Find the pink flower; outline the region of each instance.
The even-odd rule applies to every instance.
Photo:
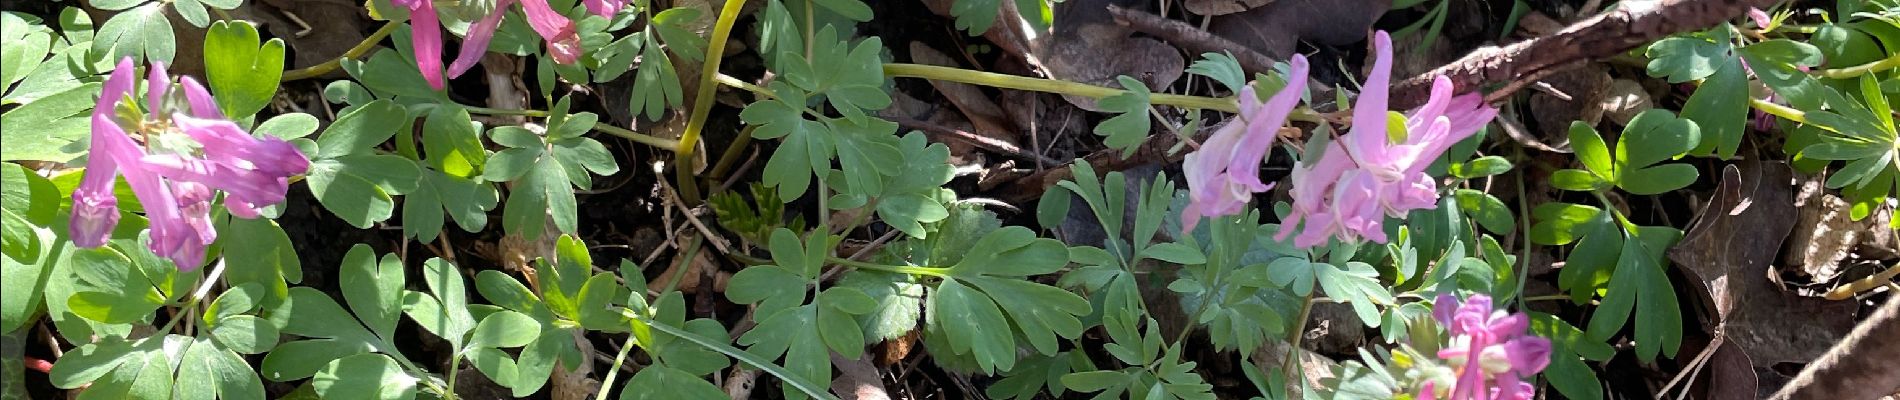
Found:
[[[606,18],[611,18],[622,8],[626,5],[627,0],[581,0],[586,8],[593,14]]]
[[[1757,25],[1758,29],[1768,29],[1772,24],[1772,18],[1767,13],[1760,9],[1751,7],[1747,13],[1747,16]]]
[[[1295,238],[1295,246],[1309,247],[1323,243],[1330,236],[1352,241],[1361,238],[1382,244],[1386,241],[1383,225],[1384,217],[1403,217],[1411,210],[1437,207],[1437,182],[1423,171],[1454,144],[1471,136],[1496,116],[1497,110],[1484,104],[1477,92],[1453,97],[1453,84],[1443,76],[1436,78],[1428,103],[1404,115],[1405,134],[1397,139],[1388,131],[1387,95],[1390,88],[1391,42],[1386,32],[1376,32],[1373,41],[1375,49],[1373,67],[1353,108],[1353,124],[1350,131],[1325,147],[1318,160],[1302,160],[1291,174],[1293,207],[1279,236],[1283,239],[1304,221],[1302,233]]]
[[[307,171],[310,162],[293,146],[276,138],[258,139],[224,118],[208,91],[191,77],[179,79],[186,105],[176,104],[169,89],[173,83],[161,64],[151,66],[147,81],[147,104],[142,109],[128,102],[134,86],[135,65],[129,57],[121,60],[106,82],[92,116],[92,133],[87,168],[72,196],[74,203],[69,233],[77,245],[90,248],[105,245],[119,217],[113,186],[115,177],[123,176],[144,208],[151,229],[149,249],[187,271],[203,264],[206,246],[217,238],[209,215],[217,191],[225,192],[225,206],[235,217],[257,218],[259,207],[283,201],[289,177]],[[126,126],[145,138],[146,146],[134,141]]]
[[[484,53],[506,14],[505,10],[516,1],[520,2],[532,28],[546,41],[549,55],[558,63],[569,64],[578,60],[580,53],[580,41],[571,21],[551,8],[545,0],[499,0],[494,11],[471,24],[456,59],[448,68],[448,78],[460,76],[475,64]],[[442,42],[440,22],[432,0],[391,0],[393,5],[406,8],[411,11],[412,43],[418,69],[433,89],[442,90],[445,84],[442,69]]]
[[[1307,80],[1308,62],[1302,55],[1295,55],[1290,61],[1288,85],[1262,104],[1250,86],[1240,89],[1240,115],[1219,129],[1197,150],[1186,156],[1183,167],[1190,191],[1190,203],[1182,216],[1185,228],[1191,230],[1202,217],[1215,217],[1240,213],[1253,194],[1270,190],[1273,185],[1260,182],[1258,171],[1280,128],[1299,101]]]
[[[1486,295],[1471,295],[1461,306],[1456,298],[1449,295],[1440,295],[1435,301],[1433,316],[1451,335],[1450,345],[1440,350],[1437,355],[1459,371],[1448,400],[1511,400],[1532,398],[1534,387],[1523,379],[1540,372],[1548,365],[1551,348],[1550,340],[1528,334],[1529,318],[1524,314],[1510,314],[1493,308],[1492,300]]]

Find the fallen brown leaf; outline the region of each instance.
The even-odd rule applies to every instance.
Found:
[[[1768,279],[1769,264],[1795,224],[1793,195],[1788,184],[1793,174],[1783,162],[1748,161],[1726,167],[1716,193],[1686,233],[1685,238],[1667,253],[1670,259],[1692,277],[1700,295],[1693,297],[1703,310],[1700,314],[1703,327],[1737,346],[1753,367],[1758,379],[1754,382],[1715,382],[1721,385],[1757,384],[1761,388],[1778,388],[1787,378],[1770,367],[1780,363],[1807,363],[1822,354],[1853,327],[1856,304],[1801,296],[1786,291]]]

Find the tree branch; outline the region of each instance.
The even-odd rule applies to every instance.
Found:
[[[1751,7],[1766,8],[1778,0],[1661,0],[1621,2],[1618,8],[1570,26],[1554,34],[1515,43],[1502,47],[1483,47],[1457,61],[1404,81],[1394,86],[1390,101],[1395,109],[1409,109],[1423,104],[1429,95],[1431,83],[1439,75],[1447,76],[1460,90],[1470,90],[1522,80],[1533,80],[1538,76],[1580,65],[1585,61],[1608,58],[1672,34],[1704,28],[1745,13]],[[1486,98],[1500,98],[1526,85],[1513,85]]]

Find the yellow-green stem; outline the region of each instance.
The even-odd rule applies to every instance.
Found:
[[[723,53],[733,26],[744,5],[745,0],[728,0],[722,8],[717,20],[705,54],[694,104],[687,127],[675,148],[676,180],[683,200],[689,206],[696,205],[701,201],[697,186],[692,178],[693,172],[693,153],[696,149],[713,101],[716,88],[715,79],[718,75]]]
[[[281,81],[286,82],[312,78],[327,74],[340,66],[340,62],[345,59],[354,59],[363,56],[375,48],[376,44],[393,32],[396,28],[401,27],[400,23],[391,22],[386,24],[347,51],[341,56],[323,63],[300,69],[287,71],[281,76]]]
[[[680,143],[674,140],[655,137],[605,123],[598,122],[593,125],[593,130],[627,139],[639,143],[665,149],[676,149]],[[528,116],[526,117],[544,117],[548,115],[547,111],[537,110],[498,109],[463,105],[462,107],[471,113],[489,115]]]
[[[1900,67],[1900,54],[1896,54],[1886,59],[1856,66],[1834,69],[1820,70],[1811,72],[1812,75],[1819,77],[1835,79],[1843,79],[1854,78],[1871,73],[1879,72],[1895,68]]]
[[[1098,99],[1124,93],[1126,90],[1059,80],[1035,78],[930,65],[893,63],[884,65],[885,75],[892,77],[907,77],[956,82],[1003,88],[1085,96]],[[1235,99],[1167,94],[1152,94],[1150,98],[1152,104],[1222,111],[1231,113],[1239,111]]]
[[[1764,112],[1793,122],[1802,123],[1807,123],[1805,116],[1805,112],[1795,109],[1766,101],[1761,99],[1749,98],[1749,104],[1754,108]]]

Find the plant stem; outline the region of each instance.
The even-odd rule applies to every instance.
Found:
[[[916,275],[943,277],[948,277],[948,268],[938,267],[904,266],[887,265],[853,260],[837,257],[827,257],[828,263],[860,269]]]
[[[745,148],[749,146],[753,140],[752,135],[756,129],[757,125],[747,125],[726,149],[707,175],[709,178],[722,180],[728,177]]]
[[[890,77],[907,77],[956,82],[1003,88],[1085,96],[1099,99],[1123,93],[1127,90],[1059,80],[1035,78],[939,66],[897,63],[884,64],[884,73]],[[1223,111],[1231,113],[1238,111],[1238,103],[1233,99],[1155,93],[1150,96],[1151,104]]]
[[[389,22],[337,58],[323,63],[300,69],[285,71],[280,80],[284,82],[313,78],[329,73],[339,67],[342,60],[362,57],[375,48],[376,44],[389,35],[402,24],[394,22]]]
[[[694,105],[687,126],[675,149],[676,184],[686,206],[696,205],[701,202],[701,195],[693,178],[693,154],[696,149],[714,100],[716,88],[715,79],[719,74],[719,69],[724,51],[734,24],[744,5],[745,0],[728,0],[723,6],[716,22],[705,53]]]
[[[635,142],[665,149],[675,149],[680,145],[678,141],[656,137],[644,134],[601,122],[596,122],[592,128],[597,131],[630,140]],[[546,117],[548,112],[540,110],[528,110],[498,109],[483,107],[460,105],[471,113],[490,115],[522,116],[533,117]]]
[[[613,366],[601,381],[602,389],[597,392],[594,400],[606,400],[608,391],[605,388],[614,382],[619,372],[630,349],[634,347],[635,335],[629,334],[627,339],[623,343],[614,359]],[[634,312],[626,311],[625,314],[638,315]],[[627,390],[631,388],[623,388],[623,390]]]
[[[1850,67],[1814,71],[1809,74],[1818,77],[1836,79],[1847,79],[1900,67],[1900,54],[1895,54],[1886,59]]]
[[[1523,292],[1528,276],[1528,271],[1530,267],[1530,255],[1532,248],[1530,219],[1519,217],[1519,221],[1522,244],[1521,245],[1521,253],[1518,258],[1517,285],[1512,294],[1518,298],[1518,305],[1520,310],[1527,310],[1527,300]],[[1520,166],[1517,170],[1517,198],[1521,212],[1527,212],[1531,210],[1525,188],[1525,171]],[[1522,147],[1518,147],[1516,151],[1520,160],[1524,158]]]
[[[1288,357],[1283,367],[1289,370],[1297,370],[1302,371],[1302,378],[1304,369],[1299,367],[1299,356],[1305,327],[1314,303],[1314,299],[1318,289],[1318,285],[1316,281],[1305,297],[1300,311],[1296,318],[1295,329],[1289,331],[1287,339],[1289,344]]]
[[[1754,108],[1764,112],[1793,122],[1802,123],[1807,123],[1805,116],[1805,112],[1799,110],[1750,97],[1749,104]]]
[[[684,256],[675,267],[675,272],[670,281],[661,293],[668,293],[676,290],[685,273],[691,269],[691,264],[703,244],[704,236],[699,233],[695,233],[685,251]]]
[[[715,341],[677,327],[661,323],[631,310],[622,309],[622,315],[646,324],[652,329],[675,336],[706,348],[733,358],[772,375],[808,396],[818,399],[833,400],[837,399],[826,391],[783,368],[757,356],[724,343]]]
[[[218,262],[208,274],[199,282],[198,286],[184,304],[196,303],[204,298],[226,269],[226,264],[221,257]],[[163,337],[179,322],[192,313],[180,312],[171,315],[167,323],[154,331],[154,335],[140,340],[141,342],[152,337]]]

